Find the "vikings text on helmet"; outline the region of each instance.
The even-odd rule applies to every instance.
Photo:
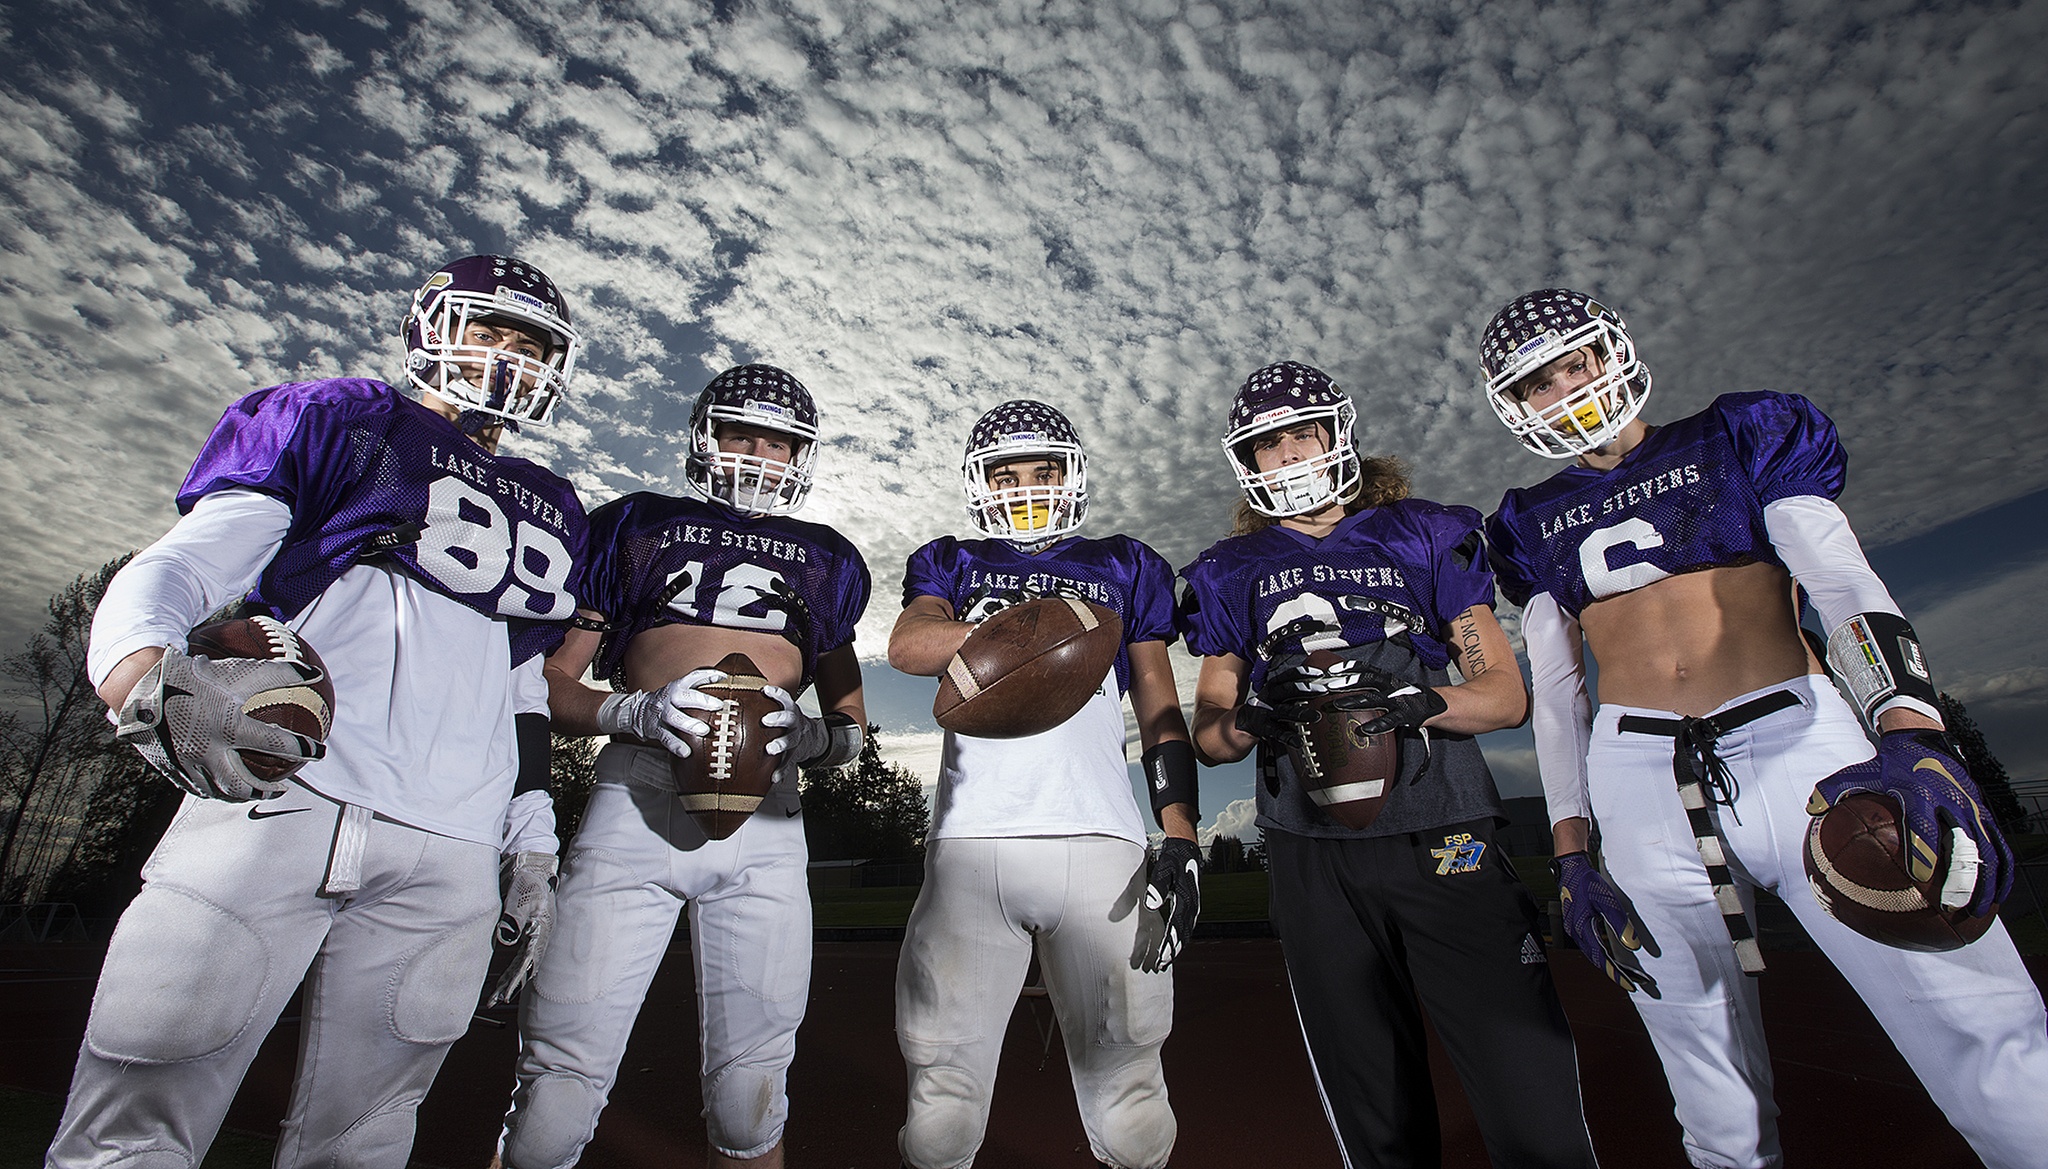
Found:
[[[1223,445],[1250,506],[1264,515],[1281,517],[1309,514],[1356,497],[1361,487],[1362,465],[1353,441],[1356,413],[1353,403],[1324,372],[1299,362],[1283,361],[1256,370],[1243,384],[1233,401]],[[1327,450],[1318,456],[1261,473],[1257,467],[1254,442],[1259,436],[1309,422],[1317,423],[1323,430]]]
[[[553,282],[537,268],[513,258],[487,255],[459,259],[436,271],[416,293],[404,323],[408,378],[416,388],[461,408],[518,422],[543,423],[561,394],[580,354],[580,339],[571,325],[568,308]],[[509,325],[543,342],[547,352],[537,357],[470,341],[471,327]]]
[[[963,483],[967,497],[967,511],[976,527],[989,536],[1034,546],[1079,530],[1087,510],[1086,457],[1067,418],[1055,408],[1034,400],[1018,399],[1003,403],[984,414],[970,430],[963,465]],[[1001,488],[990,486],[989,475],[999,465],[1036,456],[1049,457],[1063,465],[1063,480],[1058,486],[1027,483]]]
[[[1651,373],[1639,359],[1622,318],[1585,293],[1555,288],[1535,291],[1515,299],[1497,313],[1481,336],[1481,361],[1489,401],[1505,425],[1530,449],[1548,458],[1571,458],[1610,443],[1639,413],[1651,389]],[[1523,379],[1578,349],[1591,346],[1602,368],[1599,375],[1538,412],[1515,391]]]
[[[763,364],[746,364],[720,372],[699,395],[691,415],[685,476],[689,484],[704,496],[751,516],[792,514],[802,506],[813,481],[819,420],[811,394],[795,377],[780,368]],[[795,439],[790,462],[719,450],[718,428],[729,423],[788,435]]]

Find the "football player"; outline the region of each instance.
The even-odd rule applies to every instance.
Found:
[[[805,834],[798,799],[798,765],[840,766],[859,755],[866,720],[853,632],[871,593],[868,571],[857,550],[832,528],[791,518],[812,487],[819,432],[817,411],[806,387],[780,368],[756,364],[726,369],[699,394],[689,417],[686,480],[699,499],[636,492],[594,510],[584,617],[545,664],[555,725],[565,733],[612,736],[598,756],[596,785],[570,848],[560,891],[557,935],[522,999],[517,1081],[500,1146],[509,1169],[573,1166],[594,1132],[642,1001],[687,902],[701,1026],[701,1084],[711,1165],[781,1166],[787,1073],[808,997],[812,931]],[[773,790],[733,836],[710,840],[679,799],[670,764],[691,750],[680,734],[705,735],[702,713],[720,705],[698,689],[726,677],[711,666],[733,652],[745,653],[775,686],[768,691],[784,708],[765,719],[787,731],[766,747],[782,761]],[[822,718],[799,710],[793,698],[815,682]],[[614,688],[602,692],[581,681],[587,669]]]
[[[545,935],[555,857],[542,655],[559,641],[576,605],[567,583],[585,542],[585,515],[569,483],[530,462],[495,451],[503,427],[544,422],[571,375],[581,346],[560,293],[540,270],[505,256],[470,256],[438,270],[416,294],[403,326],[415,402],[382,382],[344,377],[274,386],[230,405],[176,495],[183,519],[116,576],[95,616],[88,667],[123,736],[190,794],[143,871],[147,883],[122,918],[110,944],[50,1166],[199,1165],[252,1058],[302,977],[305,987],[298,1073],[277,1151],[277,1165],[405,1166],[418,1106],[450,1045],[467,1030],[498,922],[536,948]],[[235,600],[294,627],[324,660],[336,697],[328,739],[293,746],[240,710],[294,667],[211,660],[185,652],[187,630]],[[252,772],[241,749],[307,760],[289,779]],[[500,902],[501,849],[509,886]]]
[[[1618,314],[1582,292],[1546,288],[1510,301],[1487,325],[1480,345],[1487,397],[1505,424],[1532,451],[1571,463],[1538,486],[1508,491],[1486,527],[1503,593],[1520,606],[1535,686],[1534,727],[1568,931],[1588,958],[1629,991],[1666,1068],[1689,1159],[1701,1166],[1774,1166],[1780,1159],[1770,1065],[1752,975],[1763,966],[1748,918],[1755,886],[1775,892],[1873,1010],[1948,1117],[1990,1166],[2038,1165],[2048,1142],[2048,1026],[2040,999],[2002,924],[1965,949],[1943,954],[1896,950],[1855,933],[1820,907],[1802,870],[1809,816],[1856,789],[1884,789],[1902,801],[1915,848],[1972,850],[1983,864],[1960,896],[1980,914],[2007,896],[2013,859],[1943,729],[1917,641],[1834,501],[1845,483],[1846,457],[1831,421],[1807,398],[1768,391],[1723,394],[1699,414],[1653,428],[1639,416],[1652,380]],[[1870,646],[1872,667],[1849,678],[1853,697],[1882,739],[1874,755],[1853,708],[1809,663],[1793,582],[1830,630],[1829,659]],[[1596,713],[1587,690],[1584,650],[1598,662],[1600,700]]]
[[[1347,1164],[1438,1164],[1441,1142],[1419,999],[1445,1043],[1496,1165],[1591,1166],[1595,1160],[1581,1109],[1575,1051],[1538,935],[1537,910],[1492,836],[1502,805],[1474,735],[1523,722],[1528,693],[1492,610],[1495,587],[1483,559],[1478,512],[1412,498],[1397,461],[1362,458],[1355,445],[1356,407],[1320,369],[1283,361],[1252,373],[1235,397],[1222,445],[1243,491],[1234,532],[1187,565],[1179,622],[1192,651],[1204,655],[1196,691],[1195,743],[1207,762],[1225,764],[1258,750],[1258,811],[1270,868],[1272,910],[1319,1092]],[[1367,826],[1349,828],[1324,809],[1342,789],[1311,786],[1281,747],[1313,713],[1307,704],[1332,693],[1339,704],[1387,712],[1359,731],[1398,734],[1399,766]]]
[[[985,539],[939,538],[912,553],[905,572],[905,607],[890,636],[890,662],[902,671],[930,677],[942,674],[978,621],[1033,596],[1069,595],[1112,609],[1123,621],[1125,645],[1094,695],[1073,718],[1041,734],[999,741],[946,732],[926,860],[926,879],[908,923],[896,982],[897,1037],[909,1071],[909,1113],[898,1142],[902,1158],[912,1169],[954,1169],[972,1164],[983,1139],[1002,1041],[1037,942],[1045,984],[1064,1035],[1081,1118],[1095,1157],[1121,1169],[1165,1166],[1176,1135],[1159,1056],[1173,1014],[1170,966],[1198,913],[1195,766],[1166,650],[1173,639],[1170,568],[1154,551],[1130,537],[1079,538],[1088,503],[1085,455],[1066,416],[1043,402],[1014,399],[987,412],[970,430],[963,469],[969,516]],[[1136,717],[1153,809],[1167,835],[1148,865],[1145,830],[1127,773],[1122,705],[1127,693]]]

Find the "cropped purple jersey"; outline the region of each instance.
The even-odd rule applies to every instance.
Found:
[[[610,623],[594,662],[595,677],[613,679],[633,637],[658,625],[689,624],[759,631],[783,636],[802,651],[800,690],[811,683],[819,656],[850,643],[872,592],[868,569],[855,547],[830,527],[782,516],[746,516],[708,500],[643,493],[631,494],[598,507],[591,515],[592,547],[583,589],[587,603]]]
[[[1173,619],[1172,570],[1158,554],[1137,539],[1119,535],[1098,539],[1069,537],[1032,556],[1006,541],[991,539],[963,541],[944,536],[912,552],[905,569],[904,604],[926,594],[947,601],[961,620],[975,623],[1032,595],[1072,595],[1112,609],[1123,621],[1124,643],[1114,663],[1119,693],[1128,692],[1130,680],[1128,645],[1152,640],[1170,644],[1177,636]]]
[[[199,454],[176,500],[183,513],[208,493],[236,486],[275,496],[289,505],[293,520],[278,554],[263,571],[248,600],[287,620],[297,615],[354,564],[372,557],[384,558],[424,585],[488,617],[507,621],[514,665],[559,645],[576,605],[572,575],[586,547],[586,516],[568,481],[524,459],[489,453],[444,418],[381,382],[364,379],[331,379],[280,385],[252,393],[230,406]]]
[[[1356,660],[1404,681],[1427,685],[1448,685],[1448,625],[1474,606],[1493,607],[1494,580],[1485,563],[1476,509],[1407,498],[1350,515],[1320,540],[1280,524],[1220,541],[1184,568],[1178,620],[1192,653],[1237,656],[1250,664],[1249,690],[1261,688],[1273,656],[1298,650],[1362,650]],[[1287,761],[1261,743],[1258,762],[1263,778],[1257,801],[1261,826],[1310,836],[1340,837],[1396,835],[1500,814],[1499,797],[1474,739],[1433,731],[1431,749],[1403,742],[1402,771],[1378,820],[1364,833],[1345,829],[1324,815],[1288,775]]]
[[[1836,498],[1845,483],[1847,459],[1832,422],[1807,398],[1770,391],[1724,394],[1699,414],[1654,429],[1614,469],[1604,472],[1573,464],[1533,487],[1508,491],[1486,527],[1493,565],[1505,597],[1522,606],[1536,593],[1549,592],[1563,609],[1576,617],[1591,601],[1639,588],[1670,575],[1760,561],[1783,565],[1768,537],[1762,508],[1777,499],[1802,495]]]

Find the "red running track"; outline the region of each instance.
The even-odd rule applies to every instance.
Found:
[[[1196,940],[1178,964],[1176,1024],[1165,1050],[1167,1077],[1180,1126],[1175,1169],[1339,1164],[1310,1081],[1274,940]],[[1968,1166],[1979,1162],[1933,1106],[1866,1010],[1819,954],[1774,951],[1763,986],[1788,1165],[1885,1165]],[[798,1169],[892,1169],[906,1090],[892,1030],[894,941],[819,944],[809,1010],[792,1075],[788,1159]],[[613,1169],[700,1164],[704,1133],[696,1084],[696,1025],[687,950],[678,947],[658,976],[585,1165]],[[1609,1166],[1685,1169],[1669,1097],[1647,1038],[1623,995],[1568,951],[1556,963],[1559,986],[1578,1041],[1588,1115],[1602,1162]],[[978,1163],[991,1169],[1086,1169],[1092,1164],[1076,1114],[1059,1038],[1041,998],[1020,1002],[1008,1035],[986,1144]],[[9,1026],[0,1032],[0,1084],[60,1096],[68,1080],[101,951],[95,946],[0,947]],[[510,1080],[512,1028],[479,1023],[457,1044],[422,1112],[414,1164],[451,1169],[480,1169],[490,1156]],[[229,1118],[232,1128],[272,1132],[286,1100],[298,1029],[288,1022],[272,1034]],[[1439,1051],[1435,1062],[1447,1167],[1485,1166],[1487,1161],[1462,1094]],[[2048,962],[2028,959],[2038,985]]]

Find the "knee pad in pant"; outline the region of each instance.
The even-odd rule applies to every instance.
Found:
[[[912,1079],[907,1120],[899,1136],[900,1152],[907,1163],[927,1169],[950,1169],[970,1163],[984,1137],[989,1099],[989,1089],[964,1069],[945,1067],[917,1068]]]
[[[708,1140],[724,1155],[743,1160],[763,1155],[780,1139],[787,1118],[786,1065],[761,1066],[742,1063],[732,1064],[708,1080],[703,1086]]]
[[[561,1169],[574,1164],[594,1133],[605,1098],[592,1083],[578,1076],[547,1072],[535,1078],[519,1094],[507,1123],[502,1159],[505,1169]]]
[[[409,1043],[433,1046],[450,1045],[466,1033],[489,962],[493,918],[481,918],[445,933],[404,959],[390,998],[390,1021],[394,1036]]]
[[[407,1164],[416,1134],[416,1101],[408,1101],[403,1105],[376,1112],[359,1120],[336,1140],[329,1164],[336,1169],[402,1169]]]
[[[196,1060],[220,1053],[249,1031],[273,971],[269,947],[249,924],[227,910],[174,887],[147,886],[123,916],[110,945],[88,1023],[85,1044],[94,1055],[121,1063],[166,1064]]]

